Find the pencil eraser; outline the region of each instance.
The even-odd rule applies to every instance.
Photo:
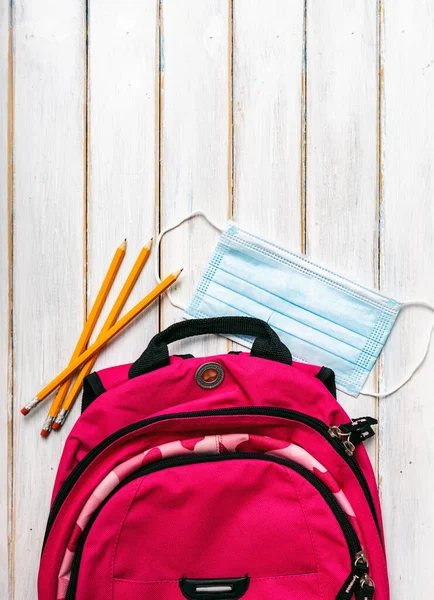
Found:
[[[24,415],[26,415],[30,412],[29,411],[27,408],[23,407],[20,412]]]
[[[41,429],[40,435],[45,438],[48,437],[49,433],[49,431],[44,429],[42,431]]]
[[[52,429],[56,431],[59,431],[61,429],[61,425],[58,423],[54,422],[52,425]]]

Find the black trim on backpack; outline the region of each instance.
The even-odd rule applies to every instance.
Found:
[[[95,399],[106,391],[99,376],[97,372],[93,372],[85,377],[83,381],[83,389],[81,409],[81,414],[85,411]]]
[[[329,368],[323,366],[320,370],[315,377],[321,381],[332,395],[336,398],[337,396],[336,386],[335,379],[335,375],[334,371]]]

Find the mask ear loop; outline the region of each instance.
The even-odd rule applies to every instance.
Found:
[[[386,397],[392,395],[406,385],[419,370],[425,362],[429,352],[432,336],[434,329],[434,323],[432,323],[424,353],[418,363],[413,368],[410,373],[402,382],[392,389],[385,392],[367,392],[361,391],[359,395],[370,396],[377,398]],[[402,302],[402,310],[411,306],[416,306],[428,309],[432,312],[434,312],[434,306],[427,302],[416,300],[409,301]]]
[[[202,210],[197,210],[187,215],[174,224],[163,229],[158,235],[155,246],[155,276],[157,283],[161,283],[160,272],[160,248],[162,239],[168,232],[172,231],[180,226],[184,223],[196,217],[203,217],[209,225],[219,232],[222,233],[225,229],[214,223]],[[167,298],[172,305],[173,306],[185,312],[186,307],[180,304],[174,299],[172,294],[170,291],[166,291]]]

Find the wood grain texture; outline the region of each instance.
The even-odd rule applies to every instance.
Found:
[[[295,251],[302,250],[302,231],[303,195],[300,194],[303,168],[303,136],[304,132],[303,95],[303,72],[304,2],[300,0],[289,2],[282,0],[273,0],[265,3],[260,0],[238,0],[234,5],[234,22],[233,26],[234,44],[233,58],[234,72],[233,90],[234,144],[234,219],[242,226],[260,235]]]
[[[434,95],[434,5],[424,0],[416,5],[399,0],[383,2],[382,27],[382,66],[383,70],[382,131],[382,255],[381,284],[385,292],[400,300],[419,298],[434,303],[434,281],[432,274],[434,211],[434,140],[432,134],[434,119],[432,108]],[[432,534],[434,527],[434,478],[432,467],[434,460],[434,409],[431,390],[434,356],[432,348],[426,363],[413,379],[400,392],[381,401],[380,476],[391,581],[391,597],[395,599],[432,597],[434,592],[431,563]],[[397,323],[385,355],[383,388],[387,389],[399,383],[422,355],[425,347],[428,329],[433,321],[433,314],[420,308],[407,308]]]
[[[185,0],[181,11],[177,0],[163,0],[161,4],[161,159],[161,228],[171,225],[191,211],[201,209],[218,222],[224,224],[230,210],[230,192],[231,182],[228,178],[228,162],[230,158],[230,141],[228,137],[231,107],[229,101],[230,79],[230,12],[227,0]],[[186,267],[173,294],[181,301],[186,303],[199,279],[218,238],[218,234],[200,217],[172,232],[163,240],[161,262],[163,275],[180,268]],[[226,349],[227,343],[222,339],[200,338],[188,344],[188,348],[197,355],[213,354]],[[164,298],[162,303],[161,326],[166,327],[181,317],[182,313]],[[180,351],[186,344],[173,344],[173,352]]]
[[[102,2],[90,0],[88,21],[88,132],[87,232],[88,254],[88,310],[95,298],[113,252],[123,239],[127,237],[127,253],[95,330],[96,335],[141,249],[155,233],[157,153],[156,141],[158,134],[156,94],[156,84],[158,73],[157,38],[157,0],[127,0],[121,4],[113,0]],[[148,340],[156,333],[158,325],[158,305],[156,304],[139,317],[137,323],[125,330],[100,354],[95,369],[114,364],[134,361],[142,352]],[[128,301],[124,313],[135,304],[155,286],[153,263],[155,251],[153,252]]]
[[[40,438],[39,432],[50,401],[24,420],[18,409],[67,363],[83,325],[83,191],[84,179],[83,146],[84,55],[83,4],[74,0],[59,3],[54,0],[20,0],[15,3],[14,20],[15,125],[14,130],[14,316],[14,439],[13,554],[13,582],[12,599],[36,598],[36,582],[40,553],[52,486],[66,432],[52,436],[48,444]]]
[[[10,13],[8,1],[1,1],[0,6],[0,396],[2,400],[0,404],[0,477],[1,481],[0,490],[0,597],[9,600],[9,569],[10,563],[8,538],[9,534],[10,496],[11,482],[10,478],[12,457],[11,446],[12,441],[10,427],[11,396],[9,386],[12,348],[11,343],[11,308],[10,285],[10,270],[11,264],[10,239],[8,230],[10,210],[10,189],[11,182],[9,171],[11,156],[12,130],[9,111],[10,107],[11,83],[9,65],[12,39],[9,24]]]
[[[374,287],[378,284],[377,169],[377,37],[376,0],[364,2],[336,0],[329,2],[309,2],[307,18],[307,144],[306,250],[310,258],[368,287]],[[376,415],[376,401],[368,398],[353,398],[339,393],[339,399],[351,416]],[[367,389],[375,389],[375,373],[367,382]],[[370,442],[371,456],[375,457],[375,442]]]

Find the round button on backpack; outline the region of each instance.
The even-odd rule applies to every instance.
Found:
[[[58,470],[46,532],[38,580],[39,600],[280,600],[389,600],[389,592],[380,507],[375,478],[363,442],[374,434],[370,416],[351,420],[335,399],[334,373],[328,368],[293,362],[290,352],[266,322],[241,316],[182,321],[155,336],[137,362],[93,372],[85,380],[82,414],[67,439]],[[210,333],[253,337],[252,351],[196,359],[193,355],[169,356],[168,344],[184,338]]]

